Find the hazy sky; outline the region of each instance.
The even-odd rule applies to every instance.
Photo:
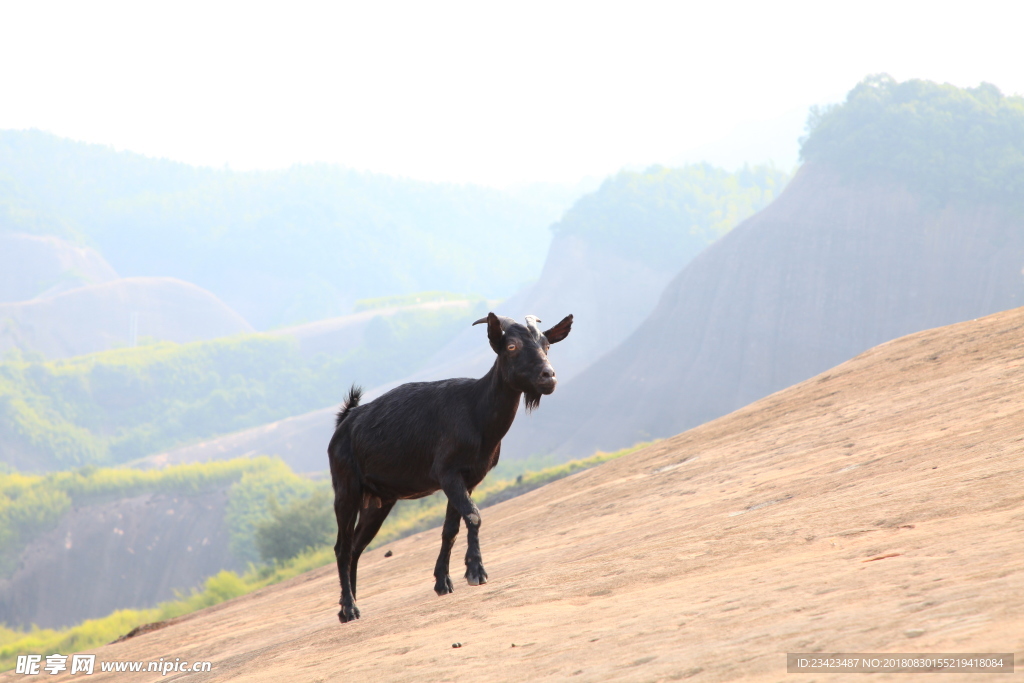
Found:
[[[989,80],[1007,93],[1024,93],[1023,2],[1002,2],[658,2],[366,2],[303,3],[211,2],[49,3],[34,1],[0,4],[0,128],[39,128],[64,136],[197,164],[239,168],[282,168],[297,162],[332,161],[349,167],[425,179],[496,184],[602,176],[622,167],[684,160],[743,126],[746,140],[781,136],[784,148],[792,126],[751,126],[751,122],[793,120],[793,112],[841,96],[866,75],[886,71],[898,79],[924,78],[966,86]]]

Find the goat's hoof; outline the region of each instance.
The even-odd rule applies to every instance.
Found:
[[[339,619],[341,623],[346,623],[360,618],[360,611],[354,604],[350,608],[342,607],[338,614]]]
[[[488,576],[482,565],[478,564],[467,566],[467,569],[465,577],[469,585],[474,586],[485,584],[487,583]]]
[[[455,592],[453,586],[450,576],[446,576],[442,579],[438,579],[435,584],[434,590],[437,595],[441,596]]]

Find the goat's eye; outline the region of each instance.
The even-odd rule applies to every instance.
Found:
[[[514,343],[510,343],[507,347],[508,351],[515,351],[517,347],[518,346]]]

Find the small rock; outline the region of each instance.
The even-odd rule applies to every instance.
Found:
[[[515,645],[517,644],[513,643],[512,642],[511,647],[515,648],[517,646]]]
[[[452,648],[459,648],[463,645],[462,644],[461,642],[457,642],[452,644]]]
[[[925,631],[922,629],[909,629],[904,632],[904,635],[909,638],[915,638],[923,635]]]
[[[385,553],[384,557],[391,557],[393,556],[393,552],[390,550],[389,550]]]

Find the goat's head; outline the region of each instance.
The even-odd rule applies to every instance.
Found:
[[[472,324],[486,323],[489,343],[498,356],[498,365],[504,379],[511,387],[524,393],[527,411],[533,410],[539,404],[540,398],[553,392],[557,383],[555,372],[548,359],[549,346],[564,339],[570,332],[573,320],[572,314],[566,317],[553,327],[542,332],[536,323],[542,322],[533,315],[525,316],[526,325],[518,323],[511,318],[496,315],[492,313]]]

